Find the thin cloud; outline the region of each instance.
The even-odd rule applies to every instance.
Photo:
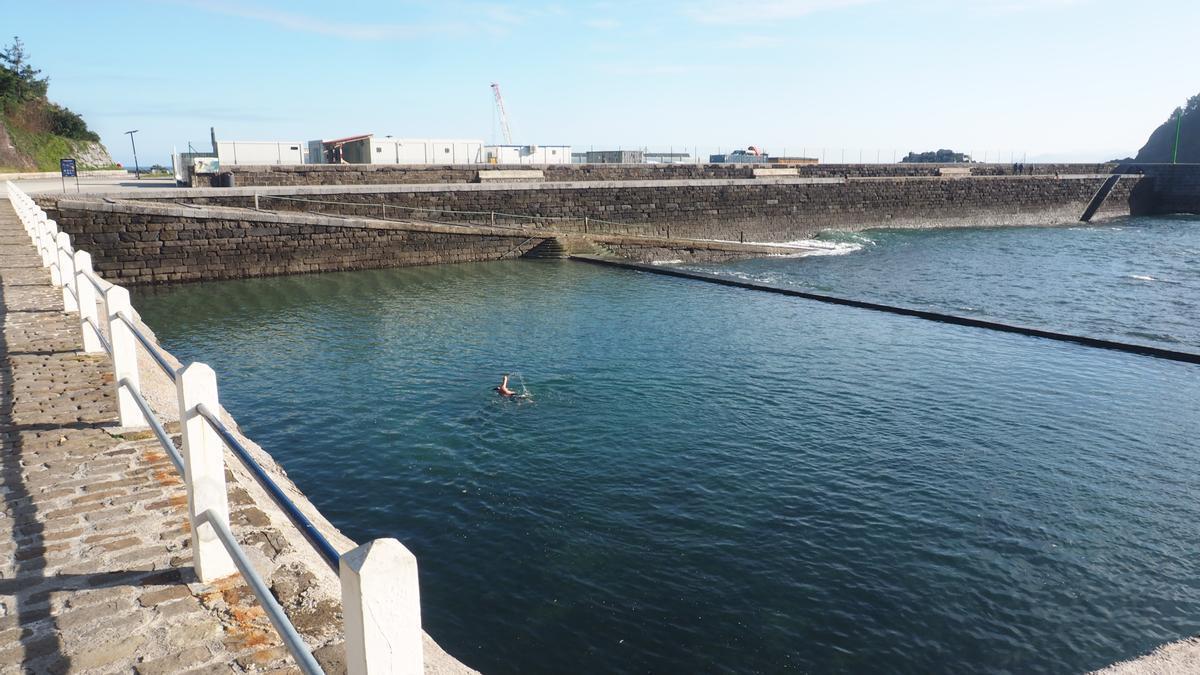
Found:
[[[738,34],[722,42],[722,47],[741,49],[763,49],[782,47],[786,43],[781,37],[757,34]]]
[[[876,2],[879,0],[701,0],[683,8],[683,13],[699,23],[724,25],[731,24],[748,24],[797,19],[814,13],[842,9]]]
[[[584,21],[584,24],[589,27],[600,30],[610,30],[615,29],[621,26],[620,22],[614,19],[606,18],[595,18]]]
[[[310,33],[352,40],[379,40],[416,35],[422,29],[416,25],[374,23],[370,22],[339,22],[287,11],[258,7],[252,5],[215,1],[198,2],[186,1],[180,3],[194,8],[210,12],[267,23],[287,30]]]
[[[726,64],[672,64],[666,63],[656,64],[603,63],[593,65],[594,70],[604,75],[633,76],[675,76],[699,74],[709,74],[737,72],[733,66]]]
[[[1088,0],[979,0],[971,7],[974,9],[999,13],[1012,13],[1064,8],[1084,4]]]

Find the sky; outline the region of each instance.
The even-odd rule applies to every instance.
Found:
[[[50,78],[50,98],[82,114],[120,163],[133,164],[127,131],[135,129],[140,164],[168,163],[172,148],[209,147],[209,126],[224,140],[303,141],[368,133],[415,138],[469,138],[500,142],[490,83],[500,83],[515,143],[568,144],[580,149],[646,148],[706,153],[755,145],[774,155],[815,155],[827,161],[889,161],[908,152],[947,148],[1001,161],[1098,161],[1135,154],[1154,128],[1200,89],[1193,27],[1200,24],[1200,3],[1193,0],[651,0],[633,1],[363,0],[60,0],[53,2],[5,1],[1,34],[21,37],[34,65]]]

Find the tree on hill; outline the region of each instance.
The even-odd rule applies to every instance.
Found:
[[[1165,122],[1152,132],[1148,140],[1138,153],[1134,161],[1149,163],[1171,163],[1176,141],[1178,135],[1178,152],[1176,160],[1181,163],[1200,163],[1200,93],[1189,99],[1185,106],[1177,108]]]
[[[938,149],[940,150],[918,153],[910,152],[908,155],[901,159],[901,163],[953,163],[970,162],[971,158],[967,155],[963,153],[959,153],[948,149]]]
[[[65,107],[48,101],[46,97],[49,84],[48,78],[40,77],[41,71],[32,67],[21,39],[14,36],[13,43],[0,52],[0,117],[8,124],[13,124],[33,132],[46,132],[69,139],[92,141],[99,141],[98,135],[91,131],[84,120],[77,114]]]
[[[7,110],[10,106],[45,97],[48,89],[48,78],[39,78],[40,70],[35,69],[30,65],[22,41],[14,35],[13,43],[0,52],[0,104]]]

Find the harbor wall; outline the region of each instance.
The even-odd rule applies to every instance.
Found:
[[[541,171],[546,182],[651,180],[684,180],[754,178],[756,169],[771,168],[794,169],[799,177],[937,177],[943,170],[965,171],[978,176],[1025,175],[1109,174],[1117,165],[1110,163],[1084,164],[827,164],[792,166],[765,164],[576,164],[504,166],[496,165],[240,165],[225,167],[220,174],[210,177],[196,177],[204,182],[196,187],[231,187],[264,186],[462,183],[478,182],[478,174],[515,168]]]
[[[756,242],[785,242],[807,239],[826,229],[961,227],[1062,224],[1076,222],[1105,176],[932,178],[632,181],[541,184],[436,184],[207,189],[162,189],[133,191],[107,198],[42,196],[38,198],[77,246],[92,251],[98,271],[121,284],[148,284],[517,258],[551,236],[584,236],[611,253],[640,260],[672,259],[709,260],[779,254],[779,250],[752,250]],[[1170,177],[1171,183],[1150,174],[1123,177],[1099,212],[1104,218],[1153,207],[1161,195],[1175,195],[1171,204],[1184,205],[1200,190],[1193,178]],[[746,242],[738,246],[710,246],[695,240]],[[513,218],[504,214],[537,214],[539,218]]]
[[[393,224],[294,214],[246,213],[231,209],[199,209],[163,204],[113,204],[95,200],[59,199],[54,215],[62,231],[69,233],[74,247],[92,252],[94,268],[105,278],[122,285],[152,284],[491,260],[518,257],[543,240],[487,228],[436,226],[409,228]]]
[[[1200,214],[1200,164],[1153,164],[1137,166],[1137,170],[1144,176],[1132,197],[1131,208],[1133,213],[1141,215],[1171,214],[1178,213]]]
[[[958,178],[806,179],[749,179],[501,184],[350,186],[142,191],[135,196],[144,199],[288,211],[306,211],[371,218],[398,218],[482,224],[496,222],[519,223],[523,220],[505,214],[537,214],[548,225],[569,232],[780,242],[808,238],[825,229],[856,230],[883,227],[950,227],[1059,224],[1076,221],[1104,179],[1104,175],[1066,177],[1032,176]],[[1100,211],[1101,216],[1128,215],[1130,193],[1143,178],[1130,176],[1119,183]]]

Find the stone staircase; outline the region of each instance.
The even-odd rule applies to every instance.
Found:
[[[565,259],[569,257],[568,249],[558,237],[551,237],[546,239],[522,255],[521,257],[528,259]]]

